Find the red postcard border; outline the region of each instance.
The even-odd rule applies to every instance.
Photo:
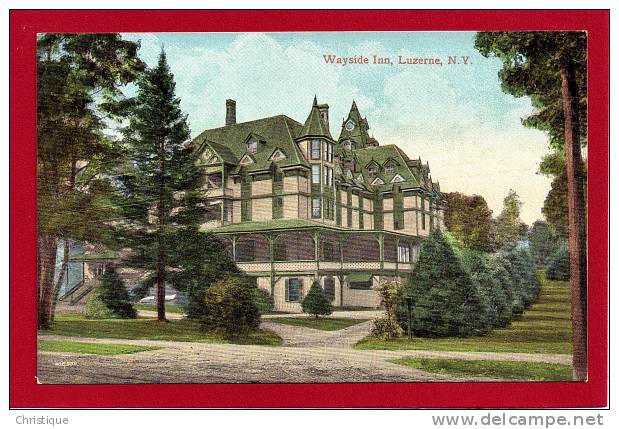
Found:
[[[91,10],[11,10],[10,18],[10,408],[437,408],[547,408],[606,407],[608,399],[608,318],[609,62],[609,10],[512,10],[302,11],[280,10],[271,11]],[[588,207],[589,261],[589,381],[584,383],[557,382],[539,383],[436,383],[258,384],[70,385],[40,385],[36,383],[36,251],[36,77],[35,44],[37,32],[179,32],[386,31],[457,31],[496,30],[588,30],[589,86]]]

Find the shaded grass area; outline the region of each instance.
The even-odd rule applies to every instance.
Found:
[[[571,308],[569,282],[551,281],[541,278],[542,284],[538,300],[509,326],[505,328],[496,329],[483,336],[466,338],[414,338],[409,341],[406,337],[388,341],[378,339],[374,337],[366,337],[354,346],[359,349],[459,351],[540,353],[549,354],[572,354]]]
[[[157,312],[157,308],[155,304],[134,304],[134,308],[137,310],[150,311]],[[185,312],[184,308],[179,306],[173,305],[166,305],[165,308],[166,313],[171,313],[184,314]]]
[[[146,346],[123,344],[113,344],[91,343],[69,341],[39,340],[38,345],[38,351],[55,352],[65,352],[85,354],[106,355],[128,354],[151,350],[157,350],[162,348],[160,347]]]
[[[277,346],[282,343],[282,339],[273,332],[266,330],[259,330],[249,333],[246,337],[242,337],[232,340],[227,340],[217,334],[201,331],[199,322],[191,320],[173,320],[166,322],[159,322],[155,319],[151,318],[123,319],[106,319],[98,320],[86,319],[82,314],[70,313],[56,316],[52,329],[43,333],[66,336],[102,338],[157,340],[209,343],[227,343]]]
[[[503,361],[448,359],[417,358],[402,358],[389,361],[391,362],[432,373],[449,375],[486,377],[496,379],[538,381],[572,381],[572,369],[570,365],[556,364],[537,362]]]
[[[306,317],[300,318],[289,317],[285,318],[277,318],[269,319],[269,322],[280,323],[294,326],[298,326],[327,331],[333,331],[343,329],[367,321],[367,319],[337,318],[320,318],[316,319],[313,317]]]

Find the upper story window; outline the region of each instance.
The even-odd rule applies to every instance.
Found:
[[[324,179],[323,184],[326,186],[332,186],[333,184],[333,170],[329,167],[325,167],[324,170]]]
[[[376,177],[378,174],[378,167],[375,165],[371,165],[368,169],[368,173],[369,177]]]
[[[323,153],[323,159],[328,162],[333,162],[333,146],[331,143],[325,142],[325,149]]]
[[[311,155],[310,155],[312,160],[320,160],[321,156],[321,141],[319,140],[312,140],[311,143]]]
[[[312,212],[312,218],[320,218],[321,216],[321,198],[319,197],[313,197],[312,200],[312,208],[311,206]]]
[[[321,166],[319,165],[312,165],[312,184],[320,184],[321,172]]]
[[[355,148],[350,140],[344,140],[342,143],[343,147],[347,150],[351,150]]]
[[[391,164],[390,164],[385,167],[385,172],[387,175],[391,175],[395,173],[395,165]]]
[[[250,140],[247,144],[247,151],[252,154],[256,154],[258,149],[258,141],[256,140]]]

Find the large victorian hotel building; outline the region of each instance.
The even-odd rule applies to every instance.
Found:
[[[339,137],[334,140],[329,129],[329,107],[315,100],[304,124],[281,115],[240,123],[236,123],[236,104],[234,100],[226,100],[226,126],[204,131],[194,139],[198,161],[205,171],[205,189],[209,211],[202,228],[215,234],[223,243],[238,266],[274,297],[276,311],[300,311],[300,302],[314,280],[318,280],[334,306],[379,306],[380,299],[373,289],[377,282],[410,273],[417,257],[420,241],[434,229],[443,226],[443,199],[438,182],[432,181],[428,164],[409,157],[396,145],[382,145],[368,133],[368,120],[362,117],[354,101],[347,118],[343,120]]]

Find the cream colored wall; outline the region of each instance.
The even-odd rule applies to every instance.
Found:
[[[288,219],[297,219],[299,216],[299,199],[298,195],[287,195],[283,197],[283,218]]]
[[[405,209],[412,208],[416,208],[416,196],[404,196],[403,203],[404,203],[404,207]]]
[[[308,219],[310,215],[309,212],[309,197],[301,195],[299,195],[298,198],[298,218],[301,219]]]
[[[380,306],[380,297],[378,293],[373,289],[365,290],[351,289],[349,288],[347,283],[346,283],[343,291],[344,303],[345,306],[353,306],[372,307],[376,308]],[[374,277],[373,284],[373,288],[378,284],[378,280]]]
[[[425,230],[423,229],[422,222],[422,215],[420,211],[418,214],[419,228],[418,235],[424,237],[429,235],[429,215],[426,215],[426,226]]]
[[[257,196],[269,194],[269,195],[272,194],[272,180],[270,179],[266,179],[268,180],[264,180],[256,181],[252,182],[252,196]]]
[[[309,142],[308,140],[306,140],[299,142],[298,145],[302,153],[306,160],[309,160],[309,156],[308,152]]]
[[[358,209],[353,208],[352,213],[352,229],[358,229],[359,227],[359,213]],[[354,198],[353,201],[354,203]]]
[[[364,229],[374,229],[374,221],[373,223],[374,218],[372,214],[364,213]]]
[[[292,192],[297,193],[299,190],[299,177],[297,176],[293,176],[289,177],[284,177],[283,186],[283,192],[286,193]]]
[[[235,198],[240,198],[241,194],[241,186],[240,182],[238,183],[234,183],[234,180],[230,177],[228,177],[226,181],[227,181],[228,189],[229,187],[232,191],[232,196]]]
[[[241,201],[237,200],[233,202],[233,209],[232,220],[231,218],[232,223],[240,223],[241,221]]]
[[[342,191],[340,194],[340,201],[343,206],[347,204],[347,192]]]
[[[386,211],[393,210],[393,198],[388,198],[390,199],[384,199],[383,202],[383,210]]]
[[[272,219],[272,199],[270,198],[253,199],[251,204],[252,208],[252,214],[251,221],[264,221]]]
[[[417,220],[416,212],[414,211],[405,211],[404,214],[404,233],[412,235],[418,235],[417,229],[416,218]]]
[[[299,190],[300,192],[304,192],[309,193],[310,191],[310,181],[309,179],[305,177],[300,176],[299,175],[298,180],[299,186],[298,184]]]
[[[393,213],[385,213],[384,216],[384,220],[383,222],[385,231],[386,230],[393,231]]]
[[[373,202],[372,200],[367,198],[363,198],[363,206],[364,210],[371,211],[373,211]]]

